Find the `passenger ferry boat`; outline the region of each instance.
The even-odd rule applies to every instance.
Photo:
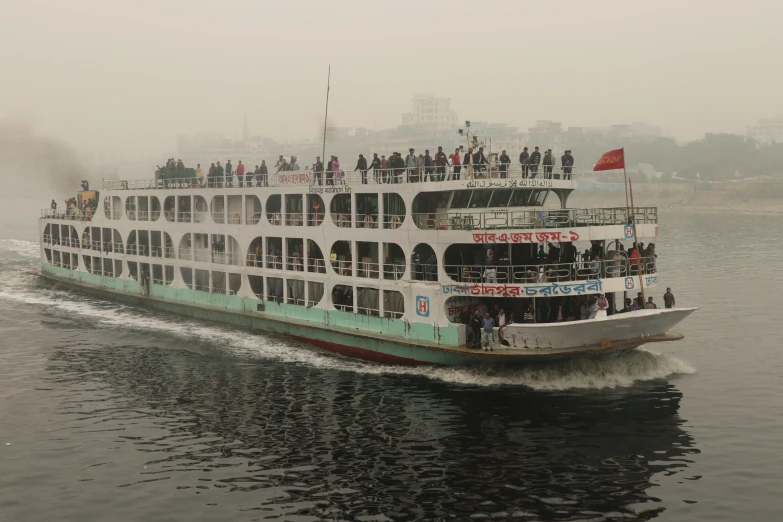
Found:
[[[337,184],[327,184],[311,171],[274,173],[261,179],[256,176],[196,179],[193,169],[158,171],[152,180],[103,181],[100,192],[79,191],[79,200],[94,199],[95,212],[43,210],[40,222],[42,278],[97,296],[210,321],[282,334],[343,354],[386,363],[453,365],[514,365],[563,358],[622,354],[644,344],[681,339],[670,330],[694,309],[666,309],[611,313],[623,305],[622,293],[656,288],[658,276],[654,258],[645,259],[640,268],[614,253],[621,241],[631,244],[635,221],[638,240],[655,238],[659,231],[656,207],[636,208],[633,216],[626,207],[569,209],[568,197],[578,186],[568,173],[539,174],[531,179],[518,165],[505,172],[492,165],[480,174],[419,183],[405,171],[369,172],[365,184],[359,172],[349,173]],[[464,318],[477,308],[493,310],[497,304],[516,322],[495,330],[489,340],[492,351],[471,349],[471,331]],[[612,305],[607,319],[580,320],[578,301],[606,293]],[[540,256],[550,244],[571,252],[589,247],[602,254],[600,262]],[[528,302],[534,305],[537,324],[522,323]],[[544,209],[546,200],[557,197],[560,209]],[[497,261],[484,262],[490,248]]]

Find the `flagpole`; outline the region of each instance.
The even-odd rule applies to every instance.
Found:
[[[640,309],[646,309],[646,299],[644,285],[644,277],[642,266],[642,255],[639,249],[636,228],[636,220],[634,208],[632,188],[632,182],[630,182],[630,207],[633,220],[633,229],[634,247],[637,251],[638,256],[637,259],[637,272],[639,279],[643,303],[640,303]]]
[[[324,125],[324,131],[322,151],[322,161],[326,161],[325,153],[325,149],[327,129],[328,109],[328,105],[330,85],[330,66],[329,64],[328,75],[327,87],[326,100],[325,116]]]
[[[628,210],[629,206],[628,185],[628,181],[625,164],[624,157],[624,148],[622,148],[623,154],[623,166],[625,185],[626,210]]]

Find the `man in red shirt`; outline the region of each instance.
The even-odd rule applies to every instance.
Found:
[[[455,148],[455,151],[453,155],[451,155],[451,164],[453,168],[453,173],[449,178],[455,180],[460,180],[461,167],[460,158],[460,152],[459,148]]]
[[[243,182],[245,170],[245,166],[243,164],[241,160],[239,160],[238,164],[235,171],[237,177],[238,187],[243,187]]]

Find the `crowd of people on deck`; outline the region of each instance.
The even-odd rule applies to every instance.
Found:
[[[641,291],[635,298],[625,298],[623,307],[615,309],[612,305],[613,295],[604,294],[534,299],[493,299],[485,303],[461,308],[457,322],[468,327],[468,346],[473,349],[480,349],[492,351],[492,343],[502,340],[502,329],[509,325],[518,323],[529,324],[566,322],[582,320],[603,319],[610,315],[632,312],[642,309],[639,303],[645,303],[644,309],[659,309],[653,297],[648,295],[645,302]],[[675,298],[670,287],[667,287],[663,299],[665,308],[669,309],[675,307]]]
[[[64,201],[64,211],[58,213],[58,206],[54,198],[51,202],[50,208],[53,216],[68,219],[74,219],[90,221],[95,213],[97,208],[97,200],[92,198],[79,202],[76,197],[72,197]]]
[[[483,147],[463,149],[457,147],[450,155],[440,145],[433,155],[429,149],[417,154],[414,148],[409,149],[407,157],[396,151],[387,156],[376,153],[369,159],[360,153],[353,171],[360,173],[362,184],[367,184],[370,176],[378,183],[392,183],[460,180],[463,176],[467,179],[483,179],[491,175],[503,178],[509,177],[512,161],[506,150],[488,156]],[[212,187],[225,186],[235,187],[269,186],[269,168],[264,160],[251,171],[239,160],[235,168],[230,159],[223,164],[219,161],[210,164],[205,178],[201,165],[197,164],[195,175],[200,185]],[[533,179],[540,175],[546,179],[558,178],[571,179],[575,159],[567,149],[560,159],[560,167],[556,168],[556,160],[550,148],[542,152],[537,145],[531,153],[526,146],[519,156],[518,161],[522,177]],[[275,174],[289,172],[306,172],[312,176],[313,184],[322,185],[339,185],[345,183],[346,173],[337,155],[332,155],[325,164],[319,155],[311,166],[300,167],[297,155],[287,159],[281,154],[274,166]],[[185,170],[184,161],[168,158],[164,170]]]

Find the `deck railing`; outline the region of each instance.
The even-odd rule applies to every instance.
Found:
[[[303,170],[272,173],[268,175],[266,184],[258,180],[254,174],[246,174],[241,182],[238,176],[208,177],[202,180],[194,178],[125,180],[102,180],[102,190],[192,189],[207,188],[231,188],[282,187],[295,185],[330,186],[376,184],[425,183],[442,181],[469,180],[483,181],[490,180],[517,180],[558,180],[569,181],[573,179],[573,167],[552,166],[524,167],[517,162],[512,162],[505,171],[499,163],[486,164],[480,169],[474,169],[471,175],[464,166],[459,166],[459,174],[453,166],[447,166],[444,171],[439,171],[437,167],[426,168],[394,168],[371,170],[363,177],[361,171],[352,171],[342,170],[342,175],[332,172],[325,172],[318,175],[312,170]]]

